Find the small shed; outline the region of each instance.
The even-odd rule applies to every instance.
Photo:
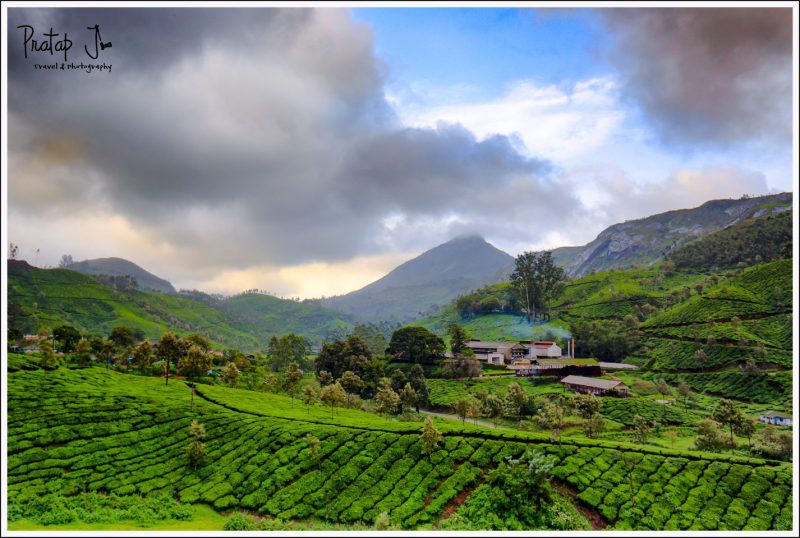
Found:
[[[774,425],[787,426],[792,426],[793,422],[792,416],[785,413],[772,411],[768,411],[760,414],[759,419],[761,422]]]
[[[618,380],[610,380],[593,378],[574,375],[568,375],[560,381],[567,387],[574,391],[582,393],[591,393],[597,395],[605,395],[610,394],[620,396],[628,396],[628,392],[629,388],[625,384]]]

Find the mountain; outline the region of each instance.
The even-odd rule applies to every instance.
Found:
[[[626,267],[635,263],[649,264],[665,256],[672,250],[692,241],[745,220],[792,210],[792,193],[781,193],[774,195],[730,199],[712,200],[696,208],[670,211],[644,218],[628,221],[611,226],[600,233],[593,241],[582,247],[564,247],[552,250],[555,261],[564,268],[570,277],[582,276],[593,272]]]
[[[421,316],[425,311],[435,311],[447,304],[458,295],[485,285],[506,280],[513,269],[514,258],[477,236],[462,236],[442,244],[399,266],[380,279],[356,291],[344,295],[319,300],[320,304],[352,315],[361,320],[379,320],[405,322]]]
[[[143,291],[166,293],[175,293],[175,289],[169,281],[158,277],[149,272],[132,262],[121,258],[111,257],[86,260],[74,263],[68,267],[71,270],[90,275],[130,276],[136,279],[139,289]]]
[[[33,267],[23,261],[8,260],[8,315],[9,327],[17,328],[28,334],[34,333],[42,326],[52,328],[66,323],[88,333],[106,336],[116,325],[142,330],[148,338],[158,338],[167,329],[183,334],[199,332],[223,347],[238,347],[244,351],[264,350],[270,338],[292,332],[306,337],[313,343],[320,343],[330,335],[349,331],[353,325],[347,315],[315,305],[297,302],[254,293],[242,294],[228,298],[217,298],[200,293],[184,294],[149,293],[134,289],[119,289],[70,269],[41,269]]]

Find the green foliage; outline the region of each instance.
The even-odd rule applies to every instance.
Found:
[[[740,263],[752,264],[767,262],[782,258],[790,258],[792,251],[792,211],[786,211],[778,214],[744,221],[704,237],[670,252],[667,257],[674,262],[678,269],[695,269],[716,270],[733,267]]]
[[[225,523],[223,530],[230,531],[249,531],[256,530],[258,527],[252,516],[237,512],[230,516]]]
[[[395,360],[402,360],[416,363],[431,364],[442,358],[444,354],[444,342],[440,338],[423,327],[417,326],[399,328],[392,334],[387,353],[393,356]]]
[[[274,372],[283,371],[290,363],[296,363],[299,368],[307,370],[309,366],[307,358],[311,351],[309,342],[301,336],[291,333],[279,337],[273,336],[270,340],[267,352],[267,358],[269,366]]]

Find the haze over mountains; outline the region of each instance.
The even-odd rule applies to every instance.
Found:
[[[170,282],[151,273],[134,263],[125,259],[114,257],[85,260],[71,264],[68,268],[81,273],[89,275],[131,276],[135,278],[138,284],[139,289],[143,291],[151,291],[163,293],[174,293],[177,292]]]

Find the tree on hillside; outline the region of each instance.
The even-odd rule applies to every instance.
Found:
[[[637,414],[634,416],[633,423],[633,441],[640,444],[645,444],[647,441],[654,427],[654,423]]]
[[[207,460],[207,454],[204,442],[206,434],[204,426],[195,419],[190,426],[190,433],[192,440],[191,444],[186,449],[188,464],[195,470]]]
[[[223,369],[223,375],[222,373],[223,380],[227,385],[233,388],[237,387],[238,383],[239,374],[239,370],[235,363],[231,362],[228,366]]]
[[[732,401],[725,399],[721,399],[718,403],[711,416],[712,419],[723,425],[727,425],[729,427],[731,448],[735,448],[734,432],[740,425],[743,420],[743,417],[738,407]]]
[[[61,344],[61,351],[64,353],[70,353],[74,351],[76,345],[81,338],[79,331],[74,327],[67,325],[62,325],[53,330],[53,336],[55,340]]]
[[[311,385],[307,385],[302,388],[301,400],[307,408],[307,411],[309,411],[310,405],[315,404],[319,399],[319,390],[315,386]]]
[[[503,415],[504,409],[504,405],[503,401],[499,396],[489,393],[483,401],[483,413],[488,417],[494,421],[494,420]]]
[[[528,395],[519,383],[513,382],[508,385],[505,400],[508,413],[517,416],[518,420],[521,420],[521,415],[524,407],[528,400]]]
[[[751,418],[742,418],[737,424],[735,430],[735,434],[748,438],[748,450],[752,452],[752,438],[756,431],[755,424],[755,420]]]
[[[90,364],[92,357],[92,349],[89,340],[85,339],[81,339],[78,343],[75,350],[78,365],[82,367],[88,366]]]
[[[332,384],[334,381],[333,375],[329,371],[323,370],[318,372],[317,376],[321,386],[326,386]]]
[[[307,432],[305,438],[312,461],[316,462],[318,469],[319,467],[320,440],[317,437]]]
[[[143,374],[144,370],[152,365],[154,358],[154,353],[153,348],[149,341],[145,340],[135,348],[132,356],[134,365],[139,368]]]
[[[556,462],[554,458],[534,449],[529,448],[521,458],[515,459],[511,456],[506,456],[505,461],[489,472],[487,478],[489,483],[508,498],[510,506],[517,510],[529,510],[535,513],[539,512],[552,501],[552,496],[550,484],[550,473]]]
[[[541,411],[536,418],[538,425],[551,431],[551,440],[560,444],[561,438],[561,433],[565,425],[566,411],[563,405],[556,400],[552,400],[545,403]]]
[[[575,405],[578,416],[586,420],[588,420],[594,415],[599,412],[602,407],[602,400],[595,395],[590,393],[577,395],[575,398]]]
[[[418,399],[418,395],[411,385],[410,383],[406,383],[402,390],[401,390],[399,394],[402,406],[402,410],[404,414],[409,415],[412,407],[417,403]]]
[[[40,351],[41,357],[38,364],[45,370],[52,370],[58,368],[61,362],[59,358],[55,353],[53,343],[46,331],[40,330],[39,335],[38,346]]]
[[[347,395],[347,403],[348,407],[352,407],[352,396],[357,394],[364,388],[364,382],[360,377],[350,370],[344,372],[339,380],[339,382]]]
[[[334,407],[343,405],[346,401],[346,395],[344,390],[338,381],[334,383],[323,387],[320,393],[320,399],[324,405],[331,407],[331,416],[333,419],[334,413]]]
[[[270,340],[267,352],[267,358],[270,368],[275,372],[283,371],[289,364],[293,362],[297,363],[299,368],[305,368],[308,362],[307,358],[311,350],[310,345],[306,339],[301,336],[290,333],[280,337],[280,338],[273,336]]]
[[[624,451],[617,451],[616,456],[617,460],[622,462],[625,476],[627,476],[627,479],[629,486],[630,499],[631,505],[635,507],[636,503],[635,495],[636,489],[634,479],[634,475],[637,468],[644,458],[644,454],[640,452]]]
[[[184,375],[188,377],[193,381],[199,376],[206,375],[213,364],[209,355],[196,345],[192,344],[189,347],[185,355],[180,358],[177,366],[179,371]]]
[[[409,375],[409,382],[419,397],[415,403],[416,410],[418,413],[420,404],[427,405],[429,398],[429,394],[427,384],[427,380],[424,374],[424,371],[419,364],[415,364],[411,369]]]
[[[600,413],[596,412],[586,419],[584,425],[584,431],[587,436],[591,438],[595,437],[604,431],[605,427],[605,422]]]
[[[13,243],[9,243],[9,259],[14,260],[16,260],[19,254],[19,246]]]
[[[380,327],[371,323],[366,324],[360,324],[354,327],[351,335],[360,339],[367,345],[373,356],[381,357],[385,354],[387,345],[386,339]]]
[[[113,342],[117,349],[123,349],[132,346],[136,344],[136,339],[131,329],[123,326],[113,327],[107,339]]]
[[[697,425],[697,435],[695,439],[695,446],[698,450],[707,451],[716,451],[730,446],[730,442],[725,438],[724,434],[720,431],[718,423],[710,419],[703,419]]]
[[[432,364],[443,357],[445,348],[443,340],[423,327],[402,327],[393,333],[387,351],[396,360],[428,364]]]
[[[434,426],[433,422],[430,416],[426,416],[421,434],[422,448],[422,452],[430,458],[434,449],[442,439],[442,436],[438,429]]]
[[[702,372],[705,366],[708,361],[708,358],[705,352],[701,348],[700,350],[695,351],[694,356],[695,361],[700,367]]]
[[[458,417],[464,422],[466,418],[471,418],[475,416],[479,409],[479,403],[472,395],[468,395],[461,398],[455,402],[454,409]]]
[[[293,407],[293,401],[295,397],[301,380],[303,376],[303,372],[299,367],[298,362],[291,362],[284,373],[284,386],[291,399],[291,407]]]
[[[211,342],[207,338],[202,335],[198,333],[194,333],[189,336],[186,339],[188,342],[194,345],[201,350],[206,353],[211,350]]]
[[[398,393],[400,392],[407,382],[406,376],[400,368],[396,368],[391,371],[390,380],[391,386],[394,391]]]
[[[67,268],[73,265],[74,263],[72,255],[67,254],[63,254],[58,264],[59,269],[60,268]]]
[[[171,331],[167,331],[160,339],[157,345],[157,351],[159,356],[166,361],[165,378],[165,384],[168,384],[170,365],[175,364],[187,353],[189,345],[188,342],[184,340]]]
[[[470,337],[465,329],[459,323],[451,323],[448,327],[448,333],[450,337],[450,348],[453,355],[460,354],[465,349]]]
[[[515,268],[511,276],[511,283],[529,323],[533,317],[549,318],[549,306],[552,300],[562,292],[566,279],[566,275],[563,269],[555,264],[550,251],[536,252],[529,251],[521,254],[515,259]]]
[[[334,379],[339,379],[345,371],[352,371],[364,380],[372,358],[372,354],[365,342],[357,337],[351,336],[344,339],[324,344],[315,361],[315,369],[321,383],[325,384],[321,377],[322,370],[330,373]]]
[[[396,392],[391,388],[391,384],[387,378],[382,378],[379,384],[377,393],[375,399],[376,404],[375,409],[378,414],[385,414],[388,421],[388,415],[396,411],[400,404],[400,398]]]
[[[688,384],[684,381],[679,381],[677,388],[678,392],[682,399],[683,400],[684,408],[688,408],[687,402],[691,394],[691,390]]]

